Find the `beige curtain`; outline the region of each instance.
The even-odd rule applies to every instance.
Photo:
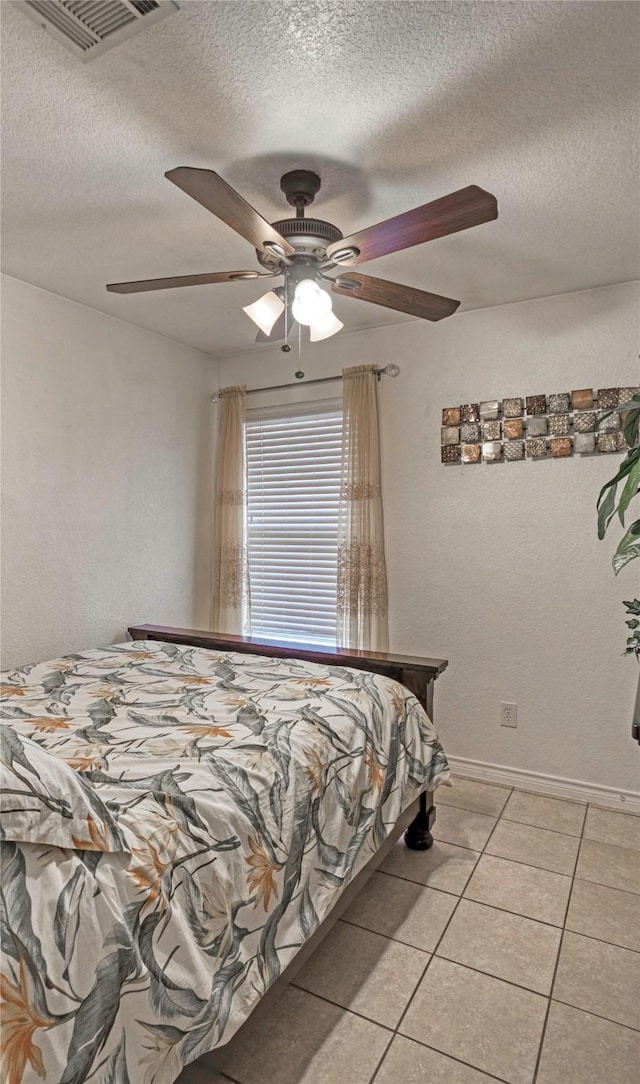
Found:
[[[248,619],[250,602],[246,526],[247,487],[244,430],[246,387],[238,386],[219,390],[218,442],[217,447],[214,569],[214,581],[212,619],[213,631],[225,633],[242,634],[244,624]]]
[[[383,651],[388,648],[387,588],[384,546],[380,469],[379,438],[375,366],[360,366],[343,370],[343,439],[339,529],[337,591],[337,641],[340,646]]]

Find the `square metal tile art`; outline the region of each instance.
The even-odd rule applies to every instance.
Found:
[[[480,402],[479,406],[480,418],[483,420],[496,420],[499,416],[499,401],[488,401]]]
[[[480,435],[480,426],[476,423],[465,422],[461,424],[460,431],[461,443],[469,443],[478,442]]]
[[[441,445],[454,445],[460,443],[460,427],[443,427],[441,430]]]
[[[607,389],[598,389],[598,405],[600,409],[609,409],[617,407],[620,401],[619,394],[620,388],[609,388]]]
[[[574,450],[576,454],[593,454],[595,451],[595,433],[591,432],[584,433],[576,432],[574,436]]]
[[[462,463],[476,463],[480,462],[481,456],[481,446],[477,443],[465,443],[461,445],[461,459]]]
[[[555,436],[559,436],[568,435],[570,431],[570,414],[557,414],[549,416],[549,432]]]
[[[461,449],[459,444],[441,446],[441,461],[443,464],[452,463],[459,463],[461,456]]]
[[[579,389],[571,392],[571,403],[573,410],[590,410],[593,405],[593,391],[592,387],[587,389]]]
[[[623,429],[628,413],[624,408],[636,395],[640,403],[640,386],[619,388],[600,388],[595,395],[593,388],[575,389],[571,391],[483,401],[442,408],[441,458],[442,464],[512,461],[527,459],[566,458],[574,454],[585,455],[626,451],[627,444]]]
[[[622,432],[610,432],[608,433],[599,433],[597,436],[597,451],[603,453],[616,452],[625,450],[626,444]]]
[[[597,414],[593,411],[582,412],[574,413],[573,419],[575,432],[582,433],[592,432],[595,428]]]
[[[482,457],[484,462],[496,462],[502,459],[502,441],[490,441],[482,443]]]
[[[500,440],[502,433],[502,423],[498,420],[492,420],[488,421],[483,421],[481,424],[482,437],[483,441],[491,441]]]
[[[532,417],[528,417],[526,427],[527,437],[539,437],[547,434],[548,429],[547,418],[544,416],[534,416]]]
[[[504,443],[503,448],[505,461],[511,461],[522,460],[524,457],[524,441],[520,440],[512,440]]]
[[[527,458],[541,458],[546,456],[546,440],[543,438],[530,438],[526,440],[526,452]]]
[[[568,436],[550,440],[550,450],[552,458],[558,458],[571,456],[572,452],[572,441]]]
[[[503,425],[504,425],[504,436],[508,439],[521,439],[523,436],[523,419],[521,418],[505,418]]]
[[[544,414],[546,411],[546,395],[534,395],[526,397],[526,406],[527,414],[530,415]]]
[[[620,430],[622,425],[620,412],[615,411],[608,416],[601,416],[599,426],[598,428],[602,431],[615,431]]]
[[[523,398],[505,398],[502,403],[503,409],[503,416],[506,418],[515,418],[523,416]]]
[[[445,427],[459,426],[460,422],[460,406],[457,407],[443,408],[442,413],[442,426]]]
[[[569,411],[571,398],[569,392],[565,393],[549,394],[549,412],[555,414],[561,414]]]

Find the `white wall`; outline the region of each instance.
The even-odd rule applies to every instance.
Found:
[[[215,382],[215,363],[206,355],[3,275],[2,296],[2,666],[9,667],[123,639],[128,623],[146,621],[179,625],[208,626],[211,582],[211,405],[207,398]]]
[[[634,660],[622,657],[626,632],[621,600],[639,593],[638,566],[631,565],[615,580],[610,563],[618,530],[604,543],[597,540],[595,504],[600,487],[616,471],[619,455],[472,466],[439,465],[440,408],[481,399],[640,383],[638,356],[640,289],[635,283],[458,314],[438,324],[415,322],[335,337],[304,349],[303,360],[272,347],[219,360],[219,385],[246,382],[250,387],[292,380],[298,367],[310,378],[335,373],[349,364],[398,362],[402,373],[395,379],[384,377],[379,387],[392,650],[449,658],[451,664],[436,688],[436,721],[447,751],[455,756],[634,791],[638,789],[638,749],[631,743],[630,726],[638,669]],[[518,703],[518,729],[499,727],[499,701]],[[339,384],[317,389],[295,389],[296,397],[333,395]],[[251,398],[251,404],[282,401],[284,392]]]

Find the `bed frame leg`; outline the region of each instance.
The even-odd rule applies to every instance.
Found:
[[[413,850],[425,850],[430,848],[434,842],[430,829],[435,820],[436,812],[433,803],[433,791],[422,792],[419,801],[419,811],[412,822],[404,833],[404,840],[407,847]]]

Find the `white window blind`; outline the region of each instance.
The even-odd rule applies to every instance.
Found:
[[[251,593],[250,634],[274,639],[336,644],[336,589],[338,514],[342,436],[342,409],[340,399],[317,403],[248,411],[245,425],[248,479],[248,539]]]

